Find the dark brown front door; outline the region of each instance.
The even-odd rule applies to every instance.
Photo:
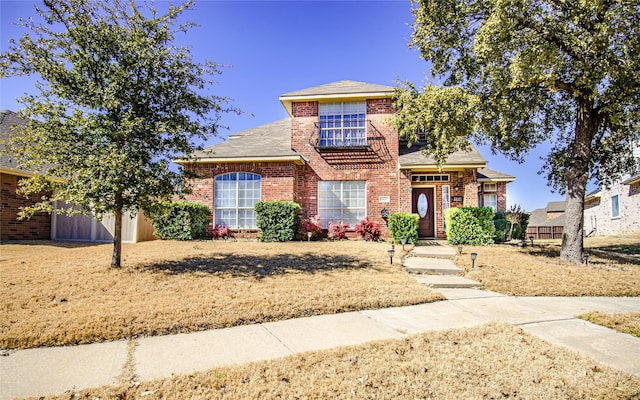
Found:
[[[434,188],[413,188],[412,193],[412,212],[417,213],[420,217],[419,222],[418,233],[419,237],[435,237],[434,226]]]

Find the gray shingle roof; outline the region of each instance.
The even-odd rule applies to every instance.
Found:
[[[307,97],[333,95],[359,95],[376,93],[377,94],[384,93],[389,95],[393,94],[395,87],[348,80],[343,80],[318,86],[286,93],[280,96],[281,100],[284,98],[295,97]]]
[[[515,177],[504,173],[486,168],[480,168],[477,172],[477,176],[478,180],[483,181],[487,180],[488,181],[503,181],[510,182],[515,180]]]
[[[291,121],[288,117],[281,120],[266,124],[230,135],[227,141],[209,146],[202,150],[197,152],[193,155],[198,158],[198,162],[225,162],[258,160],[273,161],[285,160],[302,162],[304,158],[298,153],[291,149]],[[183,159],[176,159],[178,163],[187,161]]]
[[[424,155],[420,149],[420,145],[416,143],[412,145],[409,149],[404,142],[400,144],[400,149],[399,164],[402,169],[406,169],[422,167],[435,167],[436,163],[433,157]],[[447,160],[444,167],[451,167],[468,166],[483,167],[486,165],[486,161],[480,154],[472,144],[470,152],[458,151],[450,155]]]
[[[11,152],[5,147],[5,140],[16,134],[16,133],[12,126],[20,125],[24,125],[27,121],[19,117],[15,112],[8,110],[0,110],[0,168],[17,172],[20,171],[23,173],[31,173],[34,171],[20,170],[18,167]]]

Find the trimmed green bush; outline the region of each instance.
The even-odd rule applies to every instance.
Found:
[[[497,242],[504,242],[509,240],[509,235],[512,229],[512,223],[505,219],[496,219],[493,221],[495,229],[495,233],[494,240]]]
[[[293,202],[275,201],[271,202],[261,201],[255,204],[254,209],[256,212],[256,223],[261,232],[260,241],[273,241],[277,242],[290,241],[295,239],[298,228],[299,220],[300,205]]]
[[[182,201],[175,202],[169,201],[155,203],[147,214],[152,221],[152,225],[156,236],[164,240],[172,239],[183,240],[188,240],[204,238],[206,234],[206,229],[209,224],[211,215],[211,211],[208,206],[199,203]]]
[[[494,210],[490,207],[454,207],[446,210],[445,214],[447,230],[447,239],[449,243],[468,244],[487,244],[492,242],[495,234],[495,227],[493,223]]]
[[[417,243],[418,239],[419,214],[403,213],[391,213],[388,217],[388,226],[393,242],[400,243],[402,239],[407,239],[407,243]]]

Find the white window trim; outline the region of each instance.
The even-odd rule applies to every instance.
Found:
[[[483,191],[486,192],[497,192],[497,183],[483,183]]]
[[[340,182],[340,198],[342,206],[341,211],[345,209],[343,201],[344,201],[344,182],[360,182],[364,184],[364,214],[363,219],[367,214],[367,184],[366,180],[357,180],[353,181],[347,180],[329,180],[325,181],[318,181],[318,193],[317,197],[318,201],[317,205],[318,215],[322,221],[320,201],[321,196],[320,193],[321,189],[320,187],[323,182]],[[336,223],[339,221],[331,221],[327,220],[326,223],[321,223],[321,228],[327,229],[330,221]],[[356,222],[352,221],[343,221],[343,223],[350,223],[350,228],[354,228]]]
[[[254,226],[248,227],[239,227],[239,215],[241,210],[249,210],[249,207],[239,207],[239,187],[240,183],[239,174],[243,173],[258,176],[259,188],[259,192],[258,201],[260,201],[262,193],[261,191],[262,187],[262,177],[258,174],[253,173],[249,172],[231,172],[218,175],[214,178],[214,193],[213,216],[213,220],[214,226],[222,223],[216,219],[216,210],[235,210],[235,223],[228,227],[234,229],[256,229],[257,227],[254,216]],[[235,205],[232,207],[216,207],[215,202],[215,195],[217,179],[219,177],[232,174],[238,175],[235,181]]]
[[[442,185],[442,216],[443,230],[447,231],[446,230],[446,228],[445,213],[446,209],[450,208],[451,201],[450,200],[450,186],[448,185]]]
[[[345,146],[349,147],[356,146],[367,146],[367,131],[366,120],[367,116],[366,109],[366,101],[355,101],[353,102],[337,102],[319,103],[319,127],[320,127],[318,143],[320,147],[338,147]],[[349,127],[345,127],[345,121],[344,117],[345,113],[345,104],[358,104],[364,107],[364,113],[363,126]],[[321,117],[324,115],[337,115],[330,113],[324,113],[322,108],[330,105],[340,105],[340,127],[336,128],[322,128],[322,122]],[[335,133],[339,133],[340,139],[336,139],[336,135],[332,140],[324,139],[328,142],[337,140],[343,142],[342,144],[323,144],[323,139],[322,137],[323,131],[327,132],[331,131]],[[344,142],[347,138],[346,130],[358,130],[362,128],[363,137],[350,138],[350,140],[354,140],[355,143],[344,144]]]
[[[621,218],[620,205],[620,198],[619,194],[617,194],[611,196],[610,206],[611,210],[611,218],[613,219],[617,219]],[[614,215],[613,199],[616,198],[617,206],[617,211],[618,211],[617,215]]]

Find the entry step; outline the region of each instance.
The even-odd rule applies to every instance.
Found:
[[[410,273],[415,274],[451,275],[456,275],[464,272],[464,270],[458,267],[449,259],[418,257],[406,257],[404,261],[405,270]]]

